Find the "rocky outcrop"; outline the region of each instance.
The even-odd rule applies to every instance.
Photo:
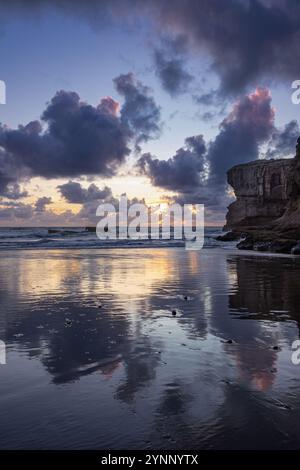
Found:
[[[287,206],[289,189],[289,176],[293,159],[282,159],[278,160],[260,160],[244,164],[238,165],[230,169],[227,174],[228,182],[233,188],[237,200],[229,206],[226,218],[226,224],[225,229],[242,229],[246,227],[254,227],[266,225],[282,216]]]
[[[269,160],[261,160],[233,167],[228,172],[228,181],[235,193],[237,200],[229,206],[224,229],[231,230],[230,234],[226,234],[226,238],[236,239],[239,235],[242,239],[236,247],[242,249],[283,253],[300,254],[300,137],[297,142],[295,157],[291,159]]]
[[[286,209],[282,215],[273,225],[275,229],[284,232],[290,231],[299,232],[299,239],[300,237],[300,138],[298,138],[296,149],[296,153],[295,157],[291,160],[291,164],[288,176],[288,180],[290,181],[288,189],[288,201]]]

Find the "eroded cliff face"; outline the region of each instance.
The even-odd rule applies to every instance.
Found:
[[[288,192],[288,202],[285,211],[279,219],[275,221],[274,227],[278,230],[283,231],[294,230],[298,231],[300,237],[300,138],[298,138],[296,148],[296,153],[295,157],[291,160],[291,164],[288,176],[289,183]]]
[[[240,249],[263,251],[300,255],[300,138],[298,138],[295,157],[291,159],[269,160],[261,160],[233,167],[228,172],[228,181],[235,193],[237,200],[228,207],[226,230],[231,229],[232,231],[217,238],[221,240],[240,240],[236,247]]]
[[[300,155],[299,158],[299,186],[297,191],[292,183],[291,175],[294,171],[295,159],[261,160],[235,166],[227,172],[228,182],[232,187],[237,199],[229,206],[226,218],[226,224],[225,229],[242,229],[246,227],[259,227],[268,225],[283,216],[287,208],[289,202],[290,196],[293,191],[300,195]],[[299,211],[299,221],[300,219],[300,209]]]

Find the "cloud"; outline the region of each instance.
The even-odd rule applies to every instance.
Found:
[[[298,132],[298,125],[294,120],[282,130],[276,129],[274,122],[275,112],[272,106],[270,91],[259,86],[255,91],[239,98],[220,125],[218,134],[212,141],[206,144],[202,135],[189,136],[181,147],[168,160],[161,160],[148,153],[141,156],[136,165],[139,173],[148,177],[153,185],[176,193],[176,201],[183,203],[205,203],[209,210],[218,211],[228,203],[226,192],[226,172],[231,166],[258,158],[261,145],[272,142],[273,155],[280,156],[292,146],[292,142]],[[51,101],[43,114],[43,121],[49,125],[44,132],[38,120],[14,130],[2,126],[0,134],[0,158],[3,164],[0,175],[3,195],[14,200],[23,194],[16,181],[17,172],[23,165],[27,170],[20,173],[26,175],[38,175],[50,177],[58,175],[58,163],[62,165],[59,175],[64,174],[72,167],[71,163],[73,158],[76,167],[78,151],[74,142],[70,142],[72,134],[79,147],[78,135],[84,133],[83,149],[86,145],[86,131],[92,140],[98,141],[98,131],[102,138],[104,130],[98,128],[98,123],[107,123],[106,131],[116,127],[131,136],[133,132],[133,124],[124,122],[123,109],[128,118],[136,104],[136,93],[140,104],[141,89],[129,74],[117,78],[118,85],[126,97],[124,105],[119,112],[118,103],[109,98],[104,98],[97,108],[80,102],[78,95],[73,93],[59,92]],[[59,191],[68,203],[83,204],[77,216],[71,213],[65,214],[69,223],[91,220],[95,217],[95,210],[100,201],[117,203],[109,187],[100,188],[92,183],[86,189],[78,182],[71,180],[57,187]],[[52,202],[50,198],[40,198],[34,206],[19,203],[9,206],[2,205],[2,210],[18,219],[26,213],[29,219],[33,213],[43,215],[44,220],[57,220],[57,216],[45,207]],[[81,167],[69,170],[73,173],[99,170],[99,165],[111,165],[111,160],[104,156],[104,163],[97,160],[99,155],[98,151],[88,155],[80,165],[85,165],[83,171]],[[57,159],[60,151],[60,156],[65,154],[65,159]],[[82,118],[81,113],[88,116],[86,121]],[[59,148],[63,141],[64,152]],[[135,103],[132,109],[127,103]]]
[[[211,209],[219,210],[226,207],[229,200],[226,191],[226,172],[231,166],[258,158],[260,145],[267,142],[275,131],[274,122],[275,112],[271,105],[271,96],[269,90],[264,88],[257,88],[254,92],[244,96],[237,100],[228,115],[222,122],[217,136],[206,146],[202,135],[194,136],[185,140],[185,146],[179,149],[174,156],[166,160],[160,160],[148,154],[143,155],[137,162],[138,171],[143,175],[149,176],[152,185],[177,192],[176,200],[181,203],[204,203]]]
[[[103,203],[103,202],[112,204],[115,208],[117,214],[118,214],[119,198],[117,198],[111,194],[101,201],[97,200],[90,200],[85,202],[77,215],[76,213],[75,219],[79,225],[84,223],[88,223],[94,225],[96,225],[100,218],[96,216],[96,211],[98,207],[100,202]],[[128,205],[129,206],[135,203],[141,203],[146,204],[144,199],[133,198],[131,199],[127,197]],[[126,195],[127,194],[121,194]]]
[[[111,176],[115,174],[120,164],[122,164],[129,153],[128,143],[130,138],[128,129],[122,123],[118,117],[104,109],[103,102],[96,108],[81,101],[78,94],[73,92],[60,91],[53,97],[42,115],[42,122],[47,124],[47,128],[44,132],[40,121],[34,121],[24,126],[20,125],[18,129],[9,129],[3,126],[0,127],[0,144],[16,164],[26,167],[32,176],[42,176],[48,178],[96,174]]]
[[[156,21],[164,26],[164,35],[167,30],[187,35],[190,39],[194,47],[201,55],[209,54],[212,62],[212,68],[220,78],[221,91],[225,94],[233,94],[242,91],[259,80],[277,80],[293,79],[298,76],[298,65],[300,57],[299,45],[300,29],[300,4],[295,0],[279,1],[273,0],[194,0],[165,2],[154,0],[145,2],[154,14]]]
[[[102,111],[104,113],[109,115],[116,116],[119,114],[120,110],[120,104],[112,98],[108,96],[103,98],[102,98],[100,103],[98,107],[98,110]]]
[[[91,0],[83,5],[81,0],[68,1],[62,0],[56,2],[29,0],[12,0],[6,3],[2,0],[0,4],[2,17],[8,12],[14,18],[18,10],[23,15],[49,8],[55,8],[64,14],[86,20],[93,28],[102,27],[104,23],[116,21],[123,25],[127,21],[133,24],[133,18],[145,17],[154,19],[155,27],[153,34],[162,36],[178,34],[188,36],[194,51],[202,57],[210,57],[212,68],[219,77],[221,89],[224,94],[235,94],[257,84],[258,80],[294,80],[298,75],[298,66],[300,59],[299,41],[300,37],[300,5],[298,0],[178,0],[169,1],[159,0],[117,0],[113,2],[106,0]]]
[[[2,205],[2,202],[0,205],[0,219],[4,219],[10,222],[14,220],[26,220],[26,222],[31,219],[34,213],[34,208],[29,204],[19,203],[15,203],[11,205],[6,207]]]
[[[192,96],[194,103],[199,106],[199,110],[196,114],[197,117],[203,121],[207,122],[221,117],[224,116],[227,105],[228,104],[218,89],[212,89],[205,92],[194,94]],[[205,111],[202,111],[204,107]]]
[[[87,202],[94,201],[105,200],[113,196],[110,188],[106,186],[102,189],[99,189],[96,185],[92,183],[88,188],[83,188],[81,184],[73,181],[70,181],[66,183],[58,186],[58,188],[61,194],[69,203],[82,204]]]
[[[38,212],[44,212],[46,208],[46,206],[52,203],[52,201],[51,197],[39,197],[35,204],[35,211]]]
[[[18,221],[22,220],[22,222],[31,223],[29,222],[35,223],[40,215],[46,213],[46,206],[52,203],[52,199],[49,197],[41,197],[33,204],[25,204],[21,202],[17,201],[0,201],[0,220],[6,220],[10,223],[14,221],[18,223]]]
[[[187,46],[186,41],[186,37],[181,35],[173,39],[166,39],[162,42],[162,46],[159,48],[155,48],[153,54],[154,60],[155,72],[158,77],[159,78],[163,88],[172,96],[176,96],[188,92],[188,87],[193,79],[193,77],[185,68],[185,63],[184,56],[186,53]]]
[[[124,103],[121,109],[121,121],[124,125],[124,126],[129,128],[137,143],[146,142],[150,139],[158,137],[160,133],[160,107],[157,106],[153,98],[150,94],[150,88],[135,79],[132,73],[118,76],[113,80],[118,93],[124,97]]]
[[[115,84],[117,89],[124,98],[124,105],[120,108],[119,103],[110,97],[104,97],[97,106],[93,106],[81,101],[77,93],[62,90],[56,93],[47,105],[40,119],[13,129],[0,123],[0,199],[1,219],[7,217],[9,221],[15,221],[22,218],[38,222],[45,221],[56,223],[59,221],[73,223],[75,215],[67,210],[64,220],[46,207],[53,201],[47,197],[39,198],[34,205],[20,203],[8,204],[7,199],[12,201],[27,197],[28,193],[20,188],[20,181],[30,181],[30,178],[37,176],[48,178],[90,176],[99,175],[109,177],[116,174],[130,152],[130,146],[152,138],[159,132],[160,110],[150,93],[150,89],[134,78],[133,73],[116,77]],[[106,185],[102,190],[92,183],[88,188],[83,188],[80,184],[70,180],[58,188],[63,197],[69,202],[83,205],[78,221],[96,213],[92,203],[102,200],[117,203],[110,190]]]
[[[219,96],[217,91],[215,90],[211,90],[208,92],[206,92],[199,95],[193,95],[193,98],[196,103],[200,105],[210,106],[214,104],[215,104],[216,100]]]
[[[185,146],[177,150],[176,154],[167,160],[159,160],[148,153],[143,155],[139,159],[137,163],[137,167],[141,174],[146,175],[150,178],[151,182],[154,186],[159,186],[172,191],[189,191],[190,188],[200,186],[205,170],[205,158],[206,146],[202,135],[185,138]]]
[[[17,183],[8,183],[7,185],[6,183],[0,194],[3,197],[12,200],[16,200],[24,198],[28,196],[28,192],[26,190],[22,190],[19,184]]]
[[[269,147],[266,153],[266,158],[276,158],[284,156],[294,155],[295,151],[295,143],[300,133],[298,122],[296,120],[292,120],[285,125],[283,129],[275,129],[268,144]]]
[[[275,113],[274,109],[271,105],[271,95],[268,89],[259,87],[254,92],[244,96],[237,100],[228,116],[221,122],[219,133],[214,140],[210,143],[207,156],[210,166],[210,177],[220,181],[224,181],[226,177],[226,172],[231,166],[257,159],[259,155],[259,145],[268,140],[275,128],[274,123]]]
[[[8,186],[16,183],[23,177],[41,176],[46,178],[69,177],[77,177],[83,175],[98,175],[110,177],[116,174],[130,152],[130,144],[146,141],[159,132],[160,109],[150,95],[150,90],[140,82],[135,80],[132,73],[115,78],[115,83],[117,90],[125,99],[124,106],[120,109],[119,103],[110,97],[104,97],[96,107],[81,101],[78,93],[61,90],[51,99],[43,113],[40,120],[32,121],[25,125],[19,125],[17,129],[11,129],[4,125],[0,124],[0,195],[8,194]]]
[[[44,197],[38,200],[33,204],[25,204],[20,202],[12,201],[5,202],[3,201],[0,202],[0,220],[2,225],[21,226],[19,225],[34,226],[47,226],[58,225],[63,226],[73,222],[75,215],[70,210],[60,214],[57,214],[52,211],[47,209],[46,206],[51,203],[51,198]],[[73,225],[77,225],[75,221]]]

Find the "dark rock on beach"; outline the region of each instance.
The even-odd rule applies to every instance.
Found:
[[[265,252],[270,251],[271,243],[272,242],[264,241],[260,241],[262,242],[258,242],[254,243],[253,248],[254,251]]]
[[[251,236],[247,236],[246,238],[242,240],[237,244],[237,248],[239,249],[248,250],[253,250],[253,244],[254,246],[253,238]]]
[[[270,251],[274,252],[275,253],[281,253],[288,254],[292,253],[293,250],[295,245],[295,241],[291,240],[282,240],[278,239],[280,240],[276,240],[270,244]],[[300,251],[299,249],[299,253],[300,255]]]
[[[240,239],[241,237],[241,233],[237,231],[230,231],[224,234],[225,235],[220,235],[216,237],[217,240],[222,241],[235,241]]]
[[[298,243],[298,244],[294,246],[291,250],[291,254],[296,255],[300,255],[300,243]]]
[[[255,231],[255,233],[247,235],[246,237],[237,244],[237,248],[245,250],[251,250],[263,252],[263,251],[276,253],[291,254],[300,254],[300,243],[298,252],[293,253],[293,251],[297,245],[297,241],[293,240],[280,238],[280,234],[264,232]]]

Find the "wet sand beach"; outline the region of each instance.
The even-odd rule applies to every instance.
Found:
[[[300,448],[300,366],[291,362],[292,342],[299,338],[300,312],[300,259],[289,257],[255,256],[218,249],[187,252],[182,248],[115,248],[87,250],[24,250],[0,252],[0,339],[6,343],[6,365],[0,365],[0,449],[277,449]]]

